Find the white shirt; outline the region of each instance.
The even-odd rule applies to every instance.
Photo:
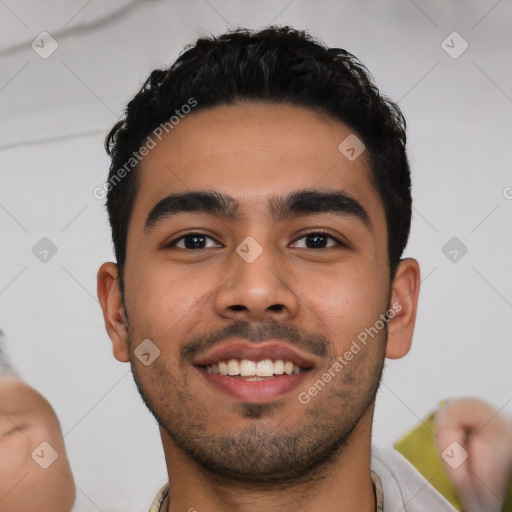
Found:
[[[371,469],[378,474],[381,480],[384,500],[383,512],[457,512],[456,508],[443,497],[416,469],[410,462],[397,451],[393,449],[382,449],[372,445],[371,464]]]

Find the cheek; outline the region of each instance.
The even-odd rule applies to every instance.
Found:
[[[141,271],[133,271],[126,274],[126,298],[130,328],[130,333],[134,341],[149,338],[164,351],[166,344],[186,335],[192,321],[200,314],[204,307],[206,295],[211,291],[216,281],[214,273],[196,272],[192,267],[175,269],[169,265],[153,263],[137,266]]]
[[[350,343],[352,339],[366,328],[373,326],[381,314],[385,312],[387,305],[388,291],[382,282],[382,279],[370,270],[360,272],[352,270],[317,274],[311,276],[301,292],[301,297],[307,305],[312,320],[323,332],[328,327],[327,335],[331,337],[340,351]]]
[[[136,269],[130,269],[126,275],[126,294],[129,298],[130,305],[134,311],[144,311],[144,315],[168,311],[181,304],[187,296],[187,292],[183,285],[183,277],[187,275],[184,273],[180,276],[177,272],[172,270],[171,267],[154,261],[150,262],[142,262],[138,264]]]

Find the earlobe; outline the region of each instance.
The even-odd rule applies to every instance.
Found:
[[[417,309],[420,284],[420,270],[418,262],[414,259],[410,258],[406,258],[400,262],[394,279],[391,286],[391,299],[389,307],[390,311],[388,326],[388,339],[386,349],[386,357],[393,359],[397,359],[405,356],[409,351],[411,347]]]
[[[129,362],[128,333],[128,324],[123,305],[121,295],[118,284],[118,269],[115,263],[108,262],[101,265],[97,277],[97,294],[99,299],[103,314],[105,326],[112,343],[114,357],[121,362]]]

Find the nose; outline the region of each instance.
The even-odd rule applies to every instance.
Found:
[[[290,281],[294,276],[284,260],[279,260],[278,255],[269,249],[264,249],[254,261],[246,260],[234,251],[232,258],[232,266],[225,279],[221,281],[215,297],[215,306],[217,314],[225,318],[252,321],[261,321],[269,319],[284,321],[294,318],[299,312],[300,302],[299,298],[293,290]]]

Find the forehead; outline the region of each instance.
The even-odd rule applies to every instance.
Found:
[[[159,140],[153,137],[156,144],[144,158],[139,167],[138,191],[132,215],[135,230],[142,230],[145,216],[161,199],[172,193],[206,189],[222,192],[236,199],[243,214],[262,213],[269,207],[268,198],[301,189],[325,188],[342,190],[362,203],[371,217],[385,215],[379,196],[370,181],[369,156],[365,150],[356,160],[349,160],[338,148],[342,142],[356,134],[349,127],[338,121],[309,109],[295,106],[245,102],[237,104],[200,110],[187,115]]]

